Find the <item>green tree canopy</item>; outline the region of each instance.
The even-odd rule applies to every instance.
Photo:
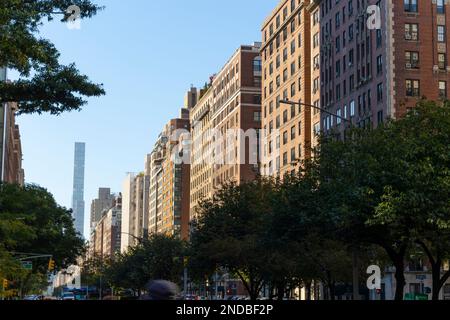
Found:
[[[59,52],[50,40],[39,37],[39,29],[45,21],[52,21],[56,15],[66,22],[71,13],[66,12],[70,5],[77,5],[81,10],[81,18],[91,18],[102,8],[87,0],[3,0],[0,9],[0,66],[17,71],[20,75],[20,80],[13,82],[0,82],[0,103],[11,102],[17,102],[19,108],[18,113],[48,113],[58,115],[66,111],[79,110],[88,102],[83,98],[104,95],[104,90],[101,85],[90,82],[87,76],[80,74],[74,63],[64,67],[59,62]]]

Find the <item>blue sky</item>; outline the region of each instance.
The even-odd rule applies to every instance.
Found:
[[[91,199],[95,198],[99,187],[108,187],[119,193],[126,172],[138,172],[143,170],[145,155],[150,152],[157,136],[166,122],[177,115],[182,104],[185,91],[192,85],[202,86],[210,75],[219,70],[240,44],[250,44],[261,39],[260,27],[264,19],[277,4],[279,0],[191,0],[156,1],[152,0],[96,0],[98,4],[107,6],[105,10],[91,20],[82,21],[81,30],[70,30],[63,24],[55,22],[42,27],[42,36],[51,39],[60,51],[62,63],[75,62],[80,70],[95,82],[104,84],[107,95],[97,99],[91,99],[83,111],[55,117],[49,116],[22,116],[17,120],[21,128],[26,182],[41,184],[52,192],[59,203],[71,207],[74,141],[86,142],[86,175],[85,192],[87,229]]]

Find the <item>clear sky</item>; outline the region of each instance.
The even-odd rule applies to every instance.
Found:
[[[38,184],[49,189],[59,203],[71,207],[74,145],[75,141],[86,142],[86,156],[85,199],[86,203],[85,234],[88,229],[90,202],[96,196],[98,187],[109,187],[115,192],[120,192],[126,172],[139,172],[143,170],[145,155],[150,152],[154,143],[164,124],[170,119],[176,117],[183,102],[184,95],[191,85],[202,86],[213,73],[217,72],[240,45],[261,41],[261,26],[264,19],[277,4],[279,0],[191,0],[156,1],[152,0],[93,0],[107,8],[91,20],[82,21],[81,30],[70,30],[58,21],[45,26],[41,35],[52,40],[61,53],[61,62],[66,63],[75,62],[82,73],[86,74],[95,82],[104,84],[107,95],[97,99],[91,99],[83,111],[58,117],[44,116],[22,116],[17,119],[21,130],[26,182]]]

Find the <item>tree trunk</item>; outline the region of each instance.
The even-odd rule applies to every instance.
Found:
[[[404,261],[403,257],[398,257],[394,263],[396,270],[395,274],[396,284],[395,301],[400,301],[404,300],[404,288],[406,284],[406,280],[404,274],[404,270],[405,266],[404,265]]]
[[[438,301],[439,299],[440,292],[442,288],[449,278],[450,276],[450,271],[447,271],[441,278],[441,272],[443,263],[441,255],[439,250],[437,250],[436,259],[434,257],[431,251],[428,247],[425,242],[421,241],[416,241],[424,250],[432,266],[432,301]]]
[[[307,301],[311,301],[311,291],[312,283],[313,282],[309,281],[305,283],[305,300]]]
[[[282,301],[284,299],[285,293],[286,284],[282,282],[278,282],[277,285],[277,299],[278,301]]]

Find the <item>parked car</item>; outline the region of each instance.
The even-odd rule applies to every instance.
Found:
[[[75,301],[76,299],[74,294],[72,293],[64,293],[62,297],[62,300],[65,301]]]

